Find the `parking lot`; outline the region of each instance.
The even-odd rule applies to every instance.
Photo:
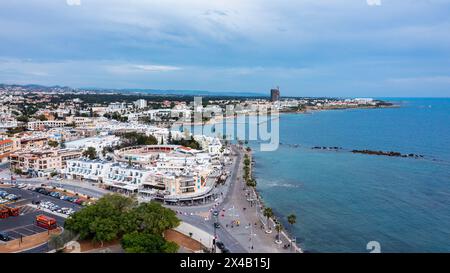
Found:
[[[17,195],[22,197],[16,202],[9,205],[14,206],[20,206],[26,204],[40,202],[51,202],[60,207],[64,207],[71,208],[76,211],[80,210],[82,206],[74,203],[56,198],[36,192],[30,190],[15,188],[1,188],[1,190]]]
[[[10,194],[20,196],[19,200],[8,203],[8,206],[13,207],[20,207],[19,216],[11,216],[4,219],[0,219],[0,232],[8,236],[10,240],[19,239],[39,233],[46,232],[47,230],[36,225],[36,217],[42,214],[54,218],[59,226],[63,226],[66,219],[47,210],[51,209],[47,206],[50,203],[61,208],[67,208],[76,211],[80,210],[83,206],[71,202],[39,193],[31,190],[16,188],[2,188],[0,190],[5,191]],[[29,205],[38,203],[42,207],[48,208],[44,212],[38,207]]]
[[[30,224],[25,226],[14,228],[16,229],[9,230],[2,232],[5,234],[12,240],[17,239],[39,233],[47,231],[46,229],[39,227],[35,225]]]
[[[18,239],[22,235],[23,237],[28,236],[48,230],[36,226],[35,221],[37,216],[42,214],[53,218],[57,221],[58,226],[63,226],[65,219],[59,216],[38,210],[34,210],[22,215],[15,217],[9,217],[5,219],[0,219],[0,232],[7,234],[11,239]]]

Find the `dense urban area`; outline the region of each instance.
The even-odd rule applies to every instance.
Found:
[[[2,84],[0,91],[0,252],[217,252],[302,252],[294,237],[288,233],[272,210],[264,205],[256,189],[257,183],[252,174],[252,153],[247,141],[220,134],[197,134],[193,126],[213,124],[229,117],[276,112],[303,112],[334,109],[387,107],[391,104],[369,98],[283,98],[278,88],[272,89],[269,96],[203,96],[201,103],[196,104],[194,95],[154,94],[142,91],[90,90],[55,87],[8,85]],[[283,216],[291,226],[296,224],[296,214]]]

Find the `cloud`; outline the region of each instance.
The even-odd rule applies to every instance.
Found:
[[[20,61],[3,67],[0,80],[27,82],[40,81],[52,84],[63,81],[63,85],[108,87],[123,86],[147,86],[167,88],[189,88],[241,90],[256,91],[278,84],[285,92],[305,94],[311,90],[324,91],[318,95],[360,92],[375,96],[382,92],[384,86],[399,88],[414,87],[406,82],[425,82],[445,84],[446,78],[442,76],[411,78],[426,75],[449,75],[448,61],[450,56],[449,16],[450,2],[445,0],[420,1],[416,0],[383,1],[384,8],[375,8],[384,0],[312,0],[290,1],[252,0],[166,0],[162,1],[148,0],[131,1],[113,0],[79,1],[30,0],[26,1],[0,1],[0,35],[3,39],[0,45],[0,58],[23,60],[30,58],[33,62]],[[67,5],[77,6],[82,4],[82,8],[68,8]]]
[[[81,4],[81,0],[66,0],[67,5],[72,6],[80,6]]]
[[[380,6],[381,4],[381,0],[366,0],[367,4],[370,6]]]
[[[163,65],[134,65],[131,67],[136,69],[148,72],[163,72],[180,70],[181,69],[180,67]]]
[[[106,65],[106,70],[112,73],[117,74],[125,74],[148,73],[152,73],[167,72],[180,70],[182,69],[181,67],[166,65],[159,65],[137,64],[114,64],[112,65]]]

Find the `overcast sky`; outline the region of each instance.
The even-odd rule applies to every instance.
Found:
[[[375,97],[398,96],[450,96],[450,0],[225,0],[141,0],[137,1],[107,0],[21,0],[17,1],[0,1],[0,82],[25,84],[66,85],[75,87],[177,89],[268,93],[273,86],[280,86],[282,95],[301,96],[371,96]]]

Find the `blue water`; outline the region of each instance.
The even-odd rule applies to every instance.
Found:
[[[267,205],[272,207],[287,229],[296,235],[300,244],[308,252],[368,252],[365,247],[369,241],[379,241],[382,252],[450,252],[450,99],[392,99],[401,108],[323,111],[310,114],[282,114],[280,118],[280,147],[274,152],[260,152],[256,143],[249,143],[254,148],[255,174],[258,183],[257,187]],[[422,159],[398,158],[350,153],[351,149],[368,149],[420,154],[426,156]],[[312,150],[312,146],[339,146],[345,149],[339,152]],[[297,214],[297,223],[291,228],[284,217],[291,213]]]

